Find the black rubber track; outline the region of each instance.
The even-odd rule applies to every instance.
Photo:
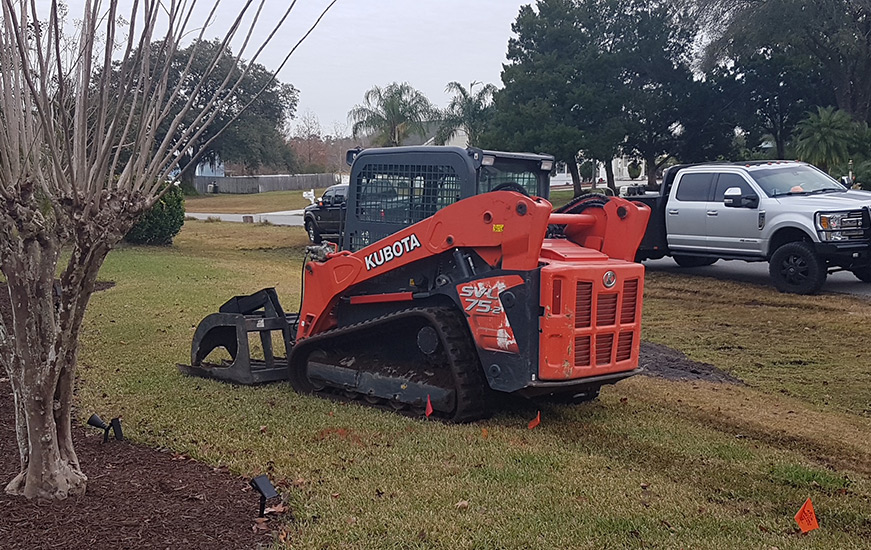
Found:
[[[449,308],[409,308],[363,322],[318,334],[296,343],[289,359],[291,384],[298,393],[314,394],[324,397],[343,400],[352,400],[356,397],[369,397],[359,393],[354,396],[349,396],[346,389],[328,386],[324,388],[315,387],[308,378],[306,371],[309,355],[318,350],[343,349],[353,349],[353,340],[368,332],[381,329],[385,344],[391,339],[390,326],[414,318],[418,320],[423,317],[437,332],[444,351],[456,400],[454,410],[448,413],[436,410],[432,416],[445,421],[457,423],[471,422],[486,417],[490,411],[490,390],[482,371],[475,346],[468,329],[468,324],[464,314]],[[396,410],[390,401],[368,398],[357,401],[361,404],[389,410]],[[424,410],[416,408],[407,408],[396,411],[411,416],[421,416]],[[367,365],[367,359],[357,354],[354,367]],[[416,363],[407,365],[408,369],[425,369],[425,365]]]

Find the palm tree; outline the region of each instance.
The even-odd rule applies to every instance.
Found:
[[[446,87],[446,92],[453,93],[454,95],[442,116],[442,122],[436,139],[440,144],[449,141],[461,128],[466,133],[469,146],[476,146],[480,135],[485,126],[493,95],[497,88],[491,84],[484,85],[480,82],[473,81],[467,89],[457,81],[452,81]],[[482,85],[481,89],[474,91],[475,85]]]
[[[376,86],[366,92],[363,104],[355,106],[349,113],[349,119],[352,124],[352,131],[355,138],[362,133],[372,134],[375,145],[386,146],[399,146],[404,139],[413,134],[426,136],[426,123],[434,114],[435,110],[430,102],[423,94],[406,83],[394,83],[383,88]]]
[[[807,118],[798,123],[795,149],[799,157],[824,171],[828,172],[830,168],[845,162],[849,156],[849,147],[855,135],[855,127],[849,114],[833,107],[818,107],[816,113],[809,113]]]

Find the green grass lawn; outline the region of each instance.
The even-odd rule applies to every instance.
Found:
[[[303,198],[301,189],[294,191],[280,191],[250,194],[229,194],[201,195],[186,197],[185,202],[185,211],[192,213],[250,214],[301,209],[310,204],[308,199]],[[318,198],[323,195],[324,189],[316,189],[315,193]]]
[[[287,311],[297,309],[302,252],[307,240],[301,228],[187,221],[172,248],[124,247],[110,253],[100,277],[117,285],[93,296],[83,335],[78,400],[81,414],[123,415],[126,436],[142,444],[170,449],[247,476],[268,472],[290,504],[294,518],[285,527],[290,548],[550,549],[554,548],[833,549],[867,548],[871,527],[871,358],[871,310],[867,301],[833,295],[810,297],[782,295],[770,288],[666,274],[648,275],[645,296],[644,338],[683,350],[692,358],[714,364],[746,380],[747,386],[665,381],[639,376],[603,390],[600,400],[579,407],[544,405],[539,428],[526,429],[537,407],[502,410],[491,419],[466,426],[447,425],[296,394],[285,384],[247,388],[179,375],[174,363],[188,361],[195,324],[229,297],[275,285]],[[822,528],[802,537],[792,518],[806,498],[812,497]]]

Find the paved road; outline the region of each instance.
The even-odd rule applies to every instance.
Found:
[[[275,225],[292,226],[303,226],[303,210],[290,210],[285,211],[251,214],[229,214],[207,213],[186,213],[186,216],[202,220],[210,218],[217,218],[223,221],[240,223],[244,221],[242,216],[251,216],[254,223],[268,222]]]
[[[768,264],[764,262],[746,262],[738,260],[725,261],[721,260],[710,266],[695,268],[680,268],[671,258],[664,258],[659,260],[648,260],[643,263],[649,271],[689,274],[726,280],[746,282],[773,287],[768,275]],[[871,284],[861,282],[849,272],[840,272],[829,275],[821,292],[843,293],[861,296],[871,296]]]

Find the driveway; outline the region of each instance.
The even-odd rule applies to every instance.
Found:
[[[647,260],[643,263],[649,272],[662,272],[697,275],[701,277],[710,277],[719,279],[753,283],[774,288],[768,274],[768,262],[748,262],[737,260],[721,260],[710,266],[694,268],[680,268],[670,257],[657,260]],[[866,297],[871,296],[871,284],[861,282],[849,272],[841,271],[828,276],[821,292],[840,293]]]

